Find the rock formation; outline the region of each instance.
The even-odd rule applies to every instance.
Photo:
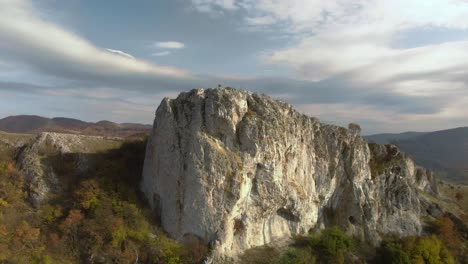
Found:
[[[418,191],[436,191],[432,176],[428,172],[415,166],[413,162],[394,146],[369,145],[354,131],[332,125],[322,124],[318,120],[299,113],[289,105],[272,99],[267,96],[229,88],[221,89],[199,89],[180,94],[175,100],[165,98],[157,110],[153,130],[148,142],[141,187],[152,207],[158,213],[163,228],[175,239],[182,240],[188,236],[195,236],[214,246],[214,254],[220,256],[235,256],[246,249],[298,234],[307,233],[310,229],[336,225],[341,226],[349,233],[375,244],[379,242],[381,234],[392,233],[402,235],[417,234],[421,232],[420,216],[426,213]]]
[[[57,167],[62,167],[66,163],[70,163],[70,160],[63,160],[67,154],[67,159],[73,158],[72,162],[73,166],[69,168],[61,168],[61,170],[66,169],[65,173],[70,177],[75,174],[83,174],[88,166],[85,154],[93,153],[114,147],[120,144],[121,139],[96,136],[89,136],[43,132],[34,139],[25,145],[19,156],[19,165],[25,176],[27,187],[28,197],[33,206],[39,207],[41,202],[46,199],[48,195],[61,193],[61,185],[62,185],[56,172]]]

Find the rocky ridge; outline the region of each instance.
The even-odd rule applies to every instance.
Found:
[[[25,176],[28,193],[28,197],[33,206],[38,207],[49,195],[58,194],[62,191],[61,188],[62,183],[59,180],[55,167],[62,165],[64,162],[63,157],[68,154],[74,154],[73,168],[69,168],[68,174],[72,175],[74,171],[83,172],[87,169],[88,163],[86,154],[93,153],[116,147],[122,139],[118,138],[97,136],[90,136],[44,132],[40,134],[28,144],[26,144],[19,155],[18,164]]]
[[[157,110],[153,130],[148,142],[141,187],[154,211],[159,215],[162,226],[173,238],[181,241],[189,237],[196,237],[213,246],[214,257],[221,256],[234,257],[248,248],[262,245],[297,234],[304,234],[311,230],[333,225],[341,226],[350,234],[374,244],[379,242],[382,234],[410,235],[422,232],[421,216],[427,213],[428,203],[418,194],[423,191],[437,193],[434,179],[429,171],[415,166],[414,162],[394,146],[370,145],[355,131],[332,125],[322,124],[317,119],[298,113],[288,104],[274,100],[267,96],[229,88],[221,89],[199,89],[180,94],[176,99],[165,98]]]

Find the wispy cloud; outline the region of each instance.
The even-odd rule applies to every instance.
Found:
[[[73,76],[91,78],[113,78],[124,75],[136,75],[147,78],[172,78],[181,79],[192,78],[191,73],[177,68],[159,65],[136,59],[131,59],[122,52],[106,50],[96,46],[89,41],[77,35],[66,30],[58,25],[46,21],[38,16],[37,12],[29,1],[23,0],[10,1],[6,0],[0,0],[0,37],[1,41],[0,50],[39,70],[55,75],[67,77]]]
[[[129,54],[119,50],[111,49],[105,49],[111,53],[115,54],[131,59],[135,59],[135,57]]]
[[[277,21],[274,17],[270,16],[266,15],[268,16],[247,17],[246,16],[245,21],[248,25],[253,26],[262,26],[275,24]]]
[[[192,3],[195,8],[199,11],[204,12],[208,12],[213,11],[214,8],[220,8],[229,10],[233,10],[238,9],[238,7],[236,3],[238,1],[234,0],[192,0]]]
[[[185,47],[185,44],[180,42],[174,41],[166,41],[164,42],[157,42],[155,43],[155,47],[159,48],[168,49],[181,49]]]
[[[152,56],[157,56],[155,57],[162,56],[166,56],[172,53],[169,51],[160,51],[162,52],[158,52],[152,53]]]

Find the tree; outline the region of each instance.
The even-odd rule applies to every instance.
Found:
[[[454,252],[458,252],[461,248],[462,244],[457,234],[455,225],[449,216],[444,216],[440,218],[435,222],[435,231],[445,245]]]
[[[418,263],[425,264],[423,263],[434,264],[453,264],[454,260],[450,253],[445,247],[440,240],[438,240],[434,235],[429,237],[410,237],[404,241],[404,245],[410,253],[411,263]]]
[[[75,196],[80,206],[84,209],[94,209],[97,205],[99,201],[99,196],[101,191],[99,185],[97,181],[93,179],[89,179],[91,180],[86,180],[82,182],[81,181],[80,188],[75,192]]]
[[[50,224],[55,222],[56,220],[62,216],[62,211],[60,207],[58,206],[53,206],[49,204],[47,204],[41,207],[41,215],[42,219],[46,224]]]
[[[79,242],[80,240],[78,232],[79,230],[79,226],[84,217],[80,210],[72,209],[69,213],[66,219],[63,220],[59,226],[59,229],[63,232],[63,237],[69,248],[72,255],[77,257],[79,254]]]
[[[332,228],[325,229],[321,235],[319,240],[316,245],[316,247],[323,257],[325,258],[326,262],[335,263],[341,264],[345,262],[345,253],[353,248],[353,240],[340,229],[337,227],[330,227]]]
[[[26,221],[22,221],[15,231],[14,238],[15,241],[20,243],[26,246],[31,246],[31,244],[38,240],[40,233],[40,229],[31,227]]]
[[[384,242],[380,251],[381,256],[380,257],[379,263],[386,264],[411,264],[410,258],[408,254],[399,242]]]
[[[358,135],[360,134],[362,130],[359,124],[354,123],[350,123],[348,126],[348,129],[353,133]]]
[[[450,253],[438,238],[434,236],[421,237],[411,236],[405,238],[383,242],[379,252],[378,263],[391,264],[453,264],[454,260]]]

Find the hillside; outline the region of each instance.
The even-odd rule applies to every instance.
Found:
[[[409,131],[411,132],[397,133],[387,133],[364,136],[364,137],[368,142],[380,144],[389,144],[395,141],[408,139],[425,134],[425,132],[415,132]]]
[[[100,121],[95,123],[82,121],[76,119],[60,117],[52,118],[47,118],[39,116],[29,115],[21,115],[17,116],[11,116],[1,119],[0,120],[0,131],[10,132],[11,133],[25,133],[34,134],[42,132],[54,132],[78,134],[90,135],[111,136],[126,137],[138,134],[144,134],[148,133],[151,127],[150,125],[126,123],[119,124],[108,121]]]
[[[167,238],[154,222],[154,218],[139,197],[138,184],[140,179],[145,147],[145,139],[124,139],[52,133],[43,133],[35,137],[29,135],[1,133],[0,139],[8,139],[8,144],[3,144],[0,140],[0,263],[159,263],[190,263],[191,253],[189,249]],[[29,139],[26,146],[18,148],[25,139]],[[186,252],[183,257],[181,252]]]
[[[415,160],[417,164],[435,170],[441,178],[453,181],[468,184],[468,127],[462,127],[453,129],[438,131],[427,133],[415,133],[411,132],[399,134],[383,134],[368,136],[364,137],[370,142],[383,143],[391,143],[395,144],[403,151]]]

